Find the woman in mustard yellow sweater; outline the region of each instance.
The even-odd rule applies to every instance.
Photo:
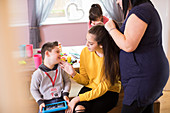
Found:
[[[121,83],[119,80],[120,73],[119,72],[119,64],[118,60],[119,56],[119,48],[118,48],[110,35],[103,25],[98,25],[91,27],[88,32],[86,37],[87,43],[86,42],[87,47],[84,48],[81,53],[80,58],[80,73],[77,73],[68,62],[61,62],[61,67],[78,83],[84,85],[84,86],[80,91],[77,97],[73,98],[69,104],[71,107],[73,111],[71,112],[82,113],[106,113],[114,107],[116,106],[118,100],[119,94],[121,87]]]

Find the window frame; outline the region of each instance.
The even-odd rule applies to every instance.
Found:
[[[47,19],[45,21],[40,24],[41,25],[46,25],[61,24],[76,23],[87,23],[89,20],[88,16],[89,10],[91,6],[91,4],[95,3],[99,3],[100,5],[100,1],[98,0],[84,0],[86,1],[82,0],[78,0],[82,2],[82,4],[79,4],[75,1],[77,0],[70,0],[69,3],[64,4],[67,6],[64,7],[65,13],[66,13],[66,9],[68,8],[69,4],[73,3],[77,4],[77,8],[80,9],[82,9],[84,11],[84,15],[82,19],[70,20],[68,19],[67,14],[64,14],[67,16],[63,17],[57,17],[51,18],[53,17],[48,18],[47,16]]]

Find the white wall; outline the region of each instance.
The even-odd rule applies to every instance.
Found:
[[[168,0],[151,0],[155,6],[158,11],[158,12],[160,15],[162,22],[163,30],[162,34],[163,38],[163,46],[166,53],[167,55],[170,51],[170,46],[168,47],[170,40],[170,6],[169,8],[170,4],[170,1]]]
[[[151,0],[155,6],[158,11],[158,13],[159,13],[162,20],[163,30],[162,34],[163,38],[163,46],[167,56],[169,60],[170,63],[170,6],[169,8],[170,4],[170,1],[168,0]],[[164,89],[165,90],[170,90],[170,79],[169,79]]]

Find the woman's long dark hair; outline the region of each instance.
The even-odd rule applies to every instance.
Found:
[[[91,25],[91,21],[95,21],[102,16],[103,16],[103,14],[101,6],[98,4],[92,4],[90,9],[89,12],[89,17],[90,23]],[[103,22],[103,19],[102,20]]]
[[[143,3],[148,2],[149,2],[153,5],[151,1],[149,0],[122,0],[123,10],[124,14],[124,18],[126,18],[126,16],[130,3],[132,6],[132,8]]]
[[[95,39],[98,43],[98,45],[102,45],[104,54],[104,63],[103,68],[104,66],[104,72],[107,79],[111,81],[110,82],[113,86],[118,76],[120,76],[119,63],[119,54],[120,50],[118,46],[117,46],[109,33],[105,28],[104,25],[96,25],[94,26],[90,29],[89,30],[88,32],[91,34],[95,35],[96,36]],[[118,29],[118,26],[117,27]]]

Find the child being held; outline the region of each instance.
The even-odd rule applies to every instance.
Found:
[[[98,4],[92,4],[90,9],[89,12],[89,23],[88,24],[89,30],[92,26],[103,23],[104,24],[108,21],[110,20],[106,17],[104,16],[103,15],[103,14],[101,6]]]
[[[61,57],[60,52],[57,41],[53,42],[50,42],[46,43],[42,46],[41,53],[43,62],[35,72],[33,73],[31,83],[30,90],[32,95],[36,101],[39,105],[39,112],[42,112],[42,108],[45,107],[46,103],[47,104],[66,100],[65,101],[69,102],[69,98],[68,97],[71,86],[71,82],[69,77],[65,71],[61,69],[59,64],[61,61]],[[59,111],[61,112],[56,112],[59,113],[65,113],[65,111]]]

